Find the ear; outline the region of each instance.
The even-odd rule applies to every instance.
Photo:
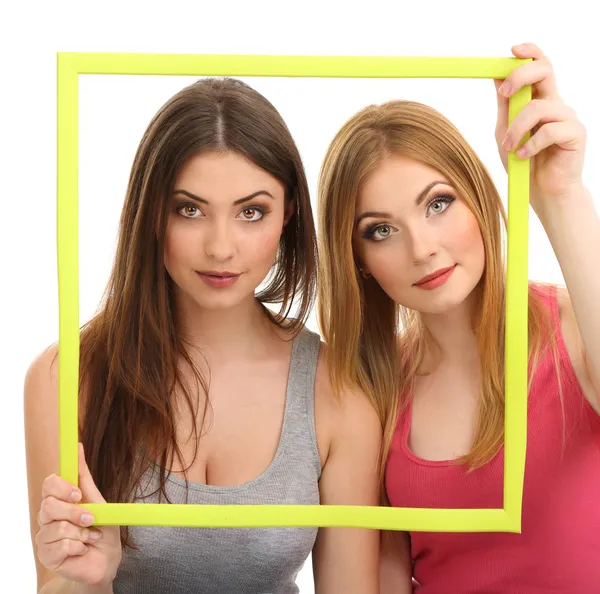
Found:
[[[358,254],[354,250],[354,256],[356,265],[360,273],[365,279],[370,277],[371,275],[362,261]]]
[[[365,280],[371,278],[372,274],[369,272],[368,268],[362,259],[356,245],[355,245],[353,241],[353,248],[352,250],[355,263],[359,273]]]
[[[283,225],[284,229],[294,214],[295,210],[295,201],[292,199],[286,199],[284,209],[284,218]],[[283,228],[282,231],[283,234]]]

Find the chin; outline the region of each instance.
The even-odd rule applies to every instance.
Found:
[[[210,311],[221,311],[234,308],[240,305],[247,300],[247,297],[238,293],[234,293],[216,292],[216,295],[203,295],[193,294],[188,297],[198,308]]]
[[[464,305],[472,291],[467,289],[449,286],[443,286],[431,291],[426,291],[413,286],[409,292],[398,296],[398,299],[394,298],[394,301],[404,307],[418,312],[422,314],[430,314],[439,315],[448,313],[457,308]]]
[[[432,299],[431,301],[419,300],[415,309],[422,314],[443,315],[451,312],[462,305],[466,300],[463,298],[455,298],[448,297],[444,298]]]

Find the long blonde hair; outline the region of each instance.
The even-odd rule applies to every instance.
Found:
[[[488,462],[502,447],[504,430],[504,348],[505,305],[504,232],[506,228],[506,214],[500,197],[486,168],[459,131],[441,114],[428,106],[408,101],[392,101],[363,109],[346,122],[330,144],[319,177],[319,230],[320,274],[318,315],[322,333],[329,346],[327,353],[332,385],[339,391],[344,383],[357,386],[369,396],[381,419],[384,432],[381,473],[383,487],[384,467],[398,415],[406,403],[423,360],[425,328],[418,312],[399,306],[385,293],[374,279],[364,280],[358,268],[352,247],[356,201],[361,185],[388,155],[400,155],[428,165],[446,176],[476,218],[482,233],[485,252],[485,268],[479,287],[481,298],[475,315],[474,328],[479,351],[482,383],[477,425],[472,450],[457,462],[476,468]],[[553,339],[545,308],[540,298],[530,289],[529,310],[529,341],[530,371],[536,366],[543,350]]]

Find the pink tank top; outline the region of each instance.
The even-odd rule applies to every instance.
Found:
[[[416,593],[425,594],[600,594],[600,418],[586,401],[571,365],[562,336],[555,287],[536,287],[536,291],[548,305],[557,334],[564,405],[563,417],[553,357],[549,351],[538,366],[529,395],[528,434],[522,517],[522,533],[410,533]],[[396,507],[449,508],[501,508],[503,504],[503,449],[485,466],[467,475],[464,468],[449,461],[426,461],[415,456],[408,447],[411,413],[410,403],[399,419],[387,463],[386,488],[391,504]]]

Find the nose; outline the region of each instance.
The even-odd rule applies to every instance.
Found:
[[[437,246],[434,235],[431,230],[425,225],[412,228],[409,232],[411,255],[415,263],[421,263],[435,256],[437,252]]]
[[[216,222],[208,232],[205,241],[205,252],[208,257],[219,262],[224,262],[232,258],[235,253],[235,239],[233,236],[233,231],[226,222]]]

